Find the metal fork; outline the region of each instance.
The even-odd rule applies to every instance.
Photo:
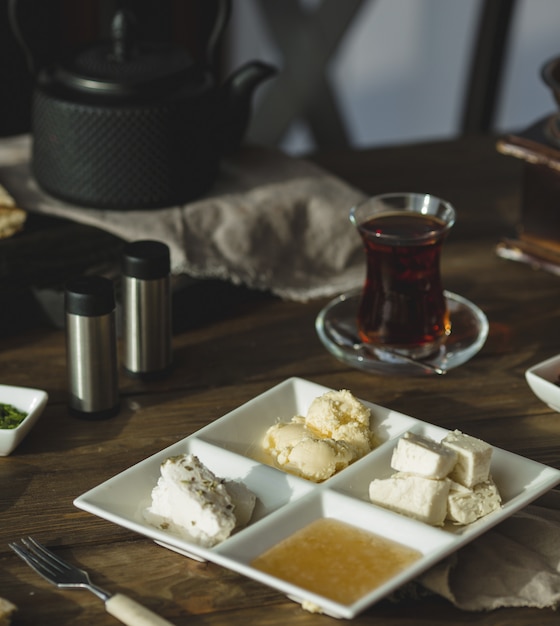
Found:
[[[135,601],[122,594],[111,594],[91,582],[87,572],[72,565],[56,555],[31,537],[21,539],[21,544],[10,542],[9,547],[33,569],[46,580],[60,588],[82,588],[87,589],[104,601],[107,612],[129,626],[173,626],[170,622],[162,618]]]

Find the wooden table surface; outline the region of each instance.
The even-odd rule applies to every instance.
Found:
[[[516,160],[496,154],[493,138],[476,137],[454,142],[317,155],[316,161],[365,191],[424,191],[440,195],[455,204],[459,218],[446,244],[442,263],[445,286],[478,304],[490,319],[490,335],[479,355],[443,377],[393,377],[373,375],[346,367],[325,351],[314,332],[314,319],[326,301],[293,303],[219,283],[201,283],[182,293],[174,304],[175,331],[173,341],[176,368],[164,381],[144,383],[121,376],[122,410],[115,419],[94,423],[71,418],[66,409],[65,341],[63,332],[39,324],[0,340],[0,383],[46,388],[50,397],[45,413],[32,432],[10,457],[0,458],[0,594],[19,606],[15,625],[116,625],[116,620],[105,613],[103,603],[86,591],[59,591],[41,579],[12,553],[7,542],[31,534],[87,569],[100,586],[132,596],[177,625],[251,624],[320,626],[335,623],[333,618],[306,612],[278,592],[214,564],[196,562],[162,548],[146,538],[73,507],[72,499],[135,463],[181,439],[285,379],[295,375],[334,388],[347,388],[359,397],[447,428],[458,428],[503,448],[560,468],[560,419],[532,394],[523,377],[527,367],[560,352],[559,278],[495,256],[495,247],[501,236],[512,232],[520,210],[521,166]],[[486,613],[465,613],[437,596],[394,604],[383,600],[355,619],[355,624],[455,626],[467,624],[528,626],[558,624],[559,614],[547,609],[509,608]]]

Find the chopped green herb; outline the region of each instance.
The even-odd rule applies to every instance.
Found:
[[[0,429],[15,429],[23,421],[27,414],[10,404],[0,403]]]

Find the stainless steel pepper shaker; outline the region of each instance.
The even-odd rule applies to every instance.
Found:
[[[168,246],[161,241],[142,240],[127,244],[124,248],[122,258],[123,341],[124,347],[124,369],[132,377],[145,379],[161,377],[169,371],[172,361],[171,336],[172,338],[170,268],[170,254]]]
[[[85,276],[70,281],[66,286],[65,299],[67,372],[68,376],[69,408],[71,414],[90,419],[102,419],[115,415],[119,409],[118,375],[115,300],[113,282],[101,276]]]

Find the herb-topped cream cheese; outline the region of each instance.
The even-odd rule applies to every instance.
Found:
[[[155,526],[179,535],[204,547],[211,547],[228,538],[235,529],[248,523],[253,511],[256,499],[253,493],[241,482],[229,481],[219,478],[194,455],[186,454],[168,458],[161,464],[161,474],[151,494],[151,504],[144,514],[148,522]]]

